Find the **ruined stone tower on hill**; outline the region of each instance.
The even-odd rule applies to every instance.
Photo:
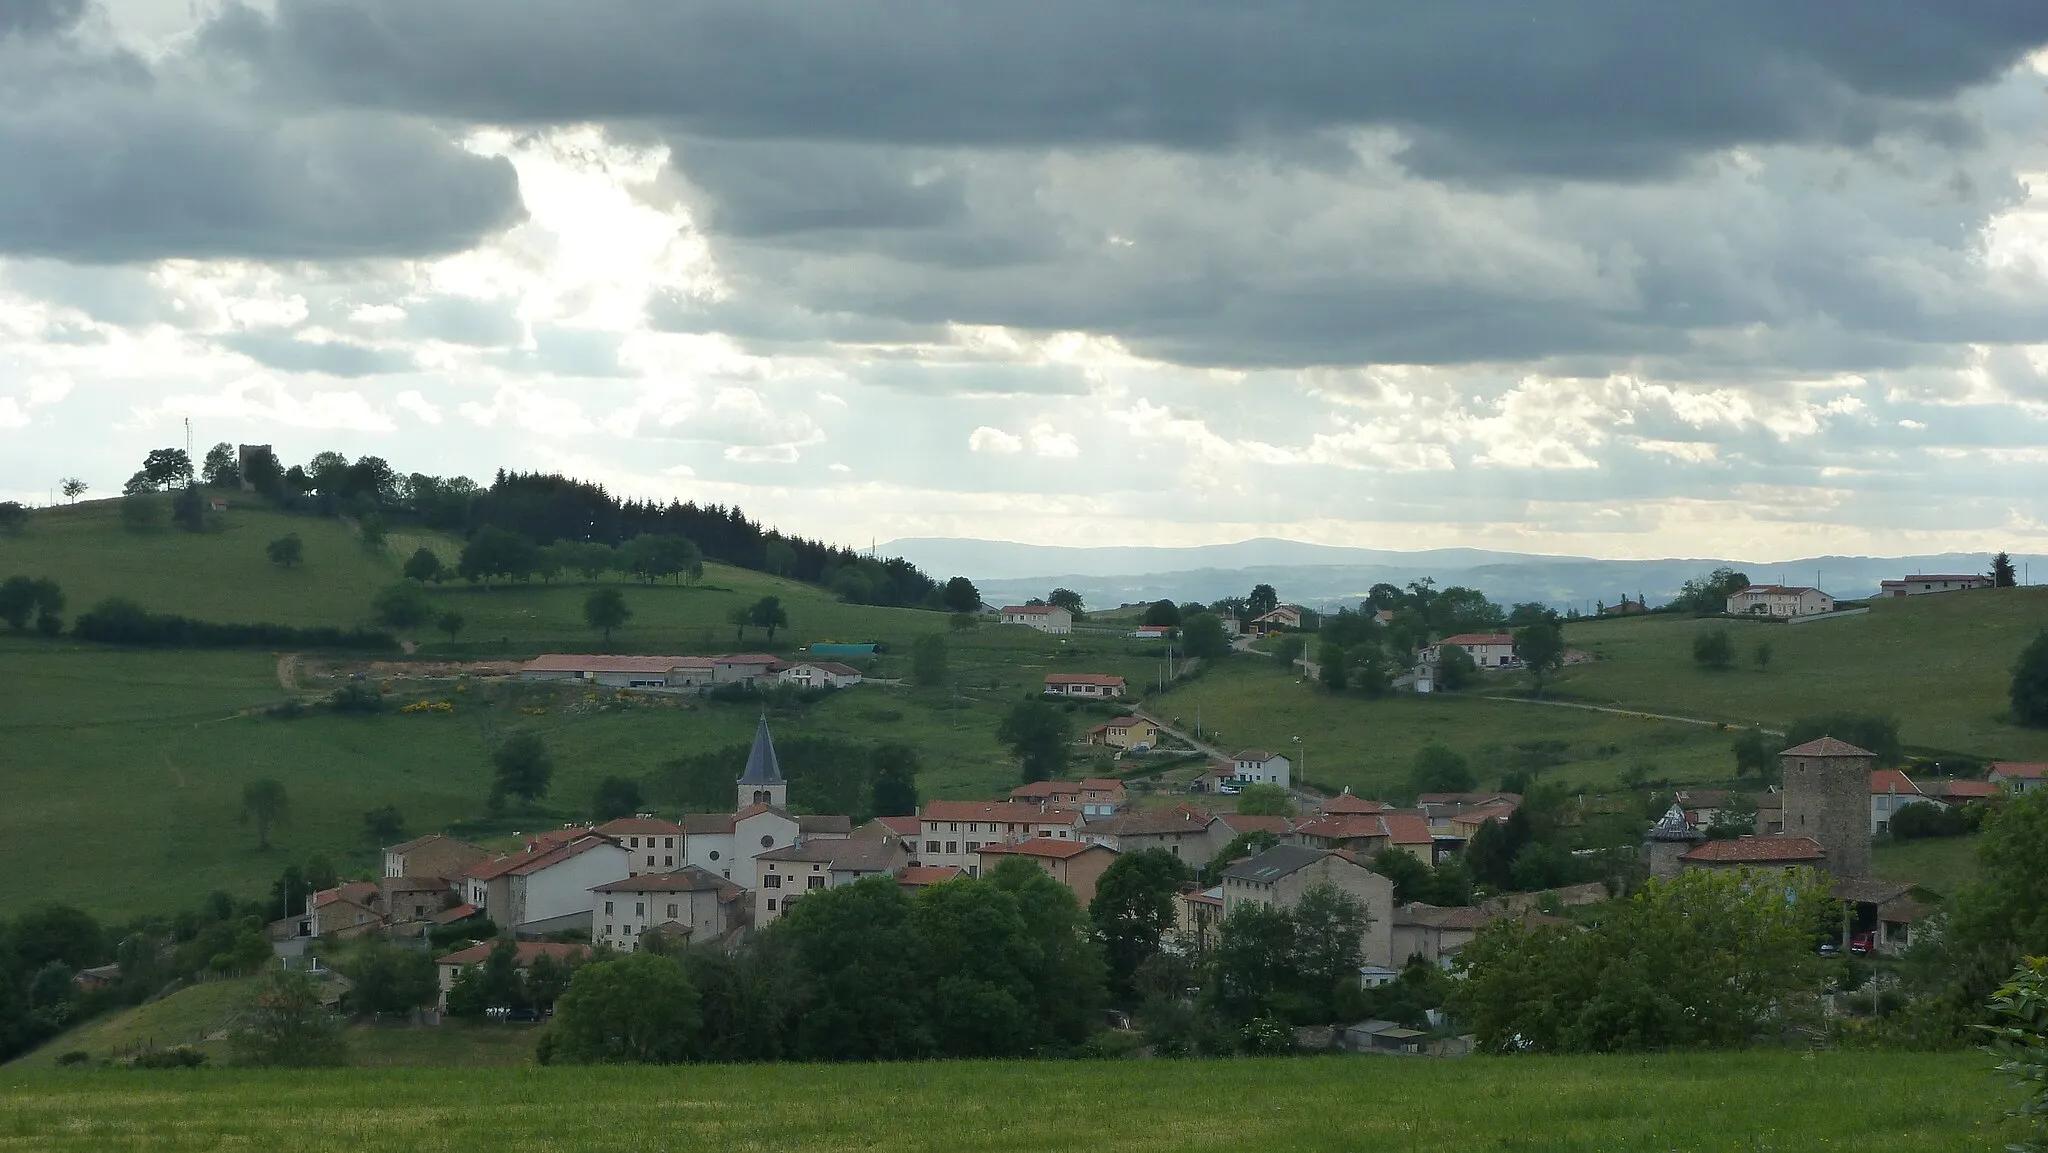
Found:
[[[1786,836],[1805,836],[1819,842],[1825,854],[1823,867],[1836,877],[1868,876],[1872,862],[1869,817],[1869,780],[1877,759],[1875,754],[1832,737],[1823,737],[1781,752],[1783,831]]]

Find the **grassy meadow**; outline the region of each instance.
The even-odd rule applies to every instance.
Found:
[[[228,1147],[347,1151],[483,1149],[956,1150],[1414,1150],[1808,1150],[1838,1148],[1875,1152],[1998,1150],[2014,1131],[2000,1116],[2011,1096],[1980,1055],[1753,1053],[1603,1058],[1485,1058],[1439,1061],[1365,1057],[1092,1063],[937,1063],[893,1065],[531,1069],[521,1072],[395,1069],[297,1073],[74,1071],[0,1073],[0,1148],[51,1150],[207,1150]]]
[[[2048,730],[2026,730],[2005,721],[2011,668],[2020,651],[2048,622],[2048,588],[2031,587],[1873,601],[1869,614],[1794,626],[1656,616],[1568,625],[1567,642],[1602,659],[1569,667],[1556,678],[1554,695],[1562,699],[1651,710],[1781,729],[1802,714],[1839,709],[1890,712],[1901,720],[1901,735],[1909,746],[2001,759],[2048,759]],[[1693,637],[1706,629],[1729,628],[1737,647],[1737,665],[1724,673],[1702,670],[1691,659]],[[1759,642],[1771,645],[1771,662],[1760,672],[1751,659]]]

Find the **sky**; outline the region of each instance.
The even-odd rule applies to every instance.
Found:
[[[159,445],[268,442],[290,463],[326,450],[382,456],[402,471],[489,478],[497,468],[561,470],[635,497],[733,503],[785,530],[852,544],[933,535],[1084,545],[1190,545],[1268,536],[1378,548],[1473,547],[1625,558],[2048,550],[2048,11],[2038,0],[1799,2],[1195,0],[0,0],[0,498],[45,503],[65,476],[108,496]]]

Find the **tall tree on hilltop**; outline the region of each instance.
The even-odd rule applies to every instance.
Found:
[[[2014,587],[2018,581],[2015,567],[2008,553],[2001,551],[1992,559],[1991,576],[1994,586],[1999,588]]]
[[[612,631],[625,625],[632,615],[621,590],[615,587],[606,586],[595,590],[589,594],[584,603],[584,614],[586,622],[590,627],[602,630],[604,644],[609,644]]]
[[[1026,700],[1015,705],[999,724],[996,735],[999,741],[1009,747],[1021,762],[1023,779],[1027,782],[1053,779],[1066,768],[1071,755],[1072,725],[1068,715],[1054,704],[1040,700]]]
[[[255,823],[259,838],[259,850],[268,851],[271,846],[270,835],[272,827],[286,819],[288,812],[288,800],[284,786],[274,778],[262,778],[246,783],[242,796],[242,820]]]

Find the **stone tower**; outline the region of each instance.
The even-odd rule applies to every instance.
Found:
[[[1642,856],[1650,876],[1667,879],[1676,875],[1681,869],[1680,857],[1694,846],[1705,840],[1705,834],[1694,828],[1687,820],[1683,809],[1675,802],[1667,812],[1647,834],[1642,849]]]
[[[1869,775],[1876,767],[1876,754],[1827,736],[1781,752],[1782,774],[1783,832],[1787,836],[1805,836],[1819,843],[1825,854],[1824,869],[1838,878],[1868,876],[1871,866]]]
[[[787,784],[781,773],[764,712],[760,720],[744,773],[737,783],[736,811],[753,804],[763,804],[777,808],[787,808]]]

